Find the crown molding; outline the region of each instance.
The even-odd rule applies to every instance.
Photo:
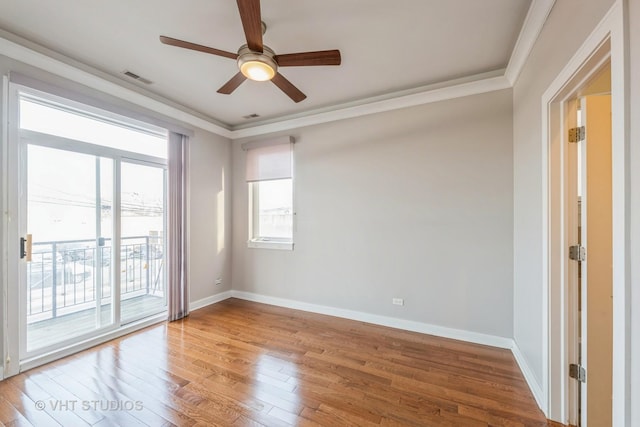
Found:
[[[505,72],[505,76],[509,81],[512,87],[514,86],[538,38],[556,0],[533,0],[530,7],[513,50]]]
[[[510,88],[515,84],[556,0],[533,0],[530,7],[506,68],[463,78],[365,99],[321,109],[239,127],[231,127],[183,106],[123,80],[7,32],[0,29],[0,54],[59,76],[87,86],[184,123],[233,140],[368,115],[499,90]]]
[[[21,38],[5,31],[0,31],[0,54],[15,60],[89,87],[143,107],[155,112],[201,129],[206,130],[224,137],[231,138],[231,133],[228,129],[216,123],[211,119],[206,119],[190,113],[179,107],[169,100],[152,93],[142,94],[142,88],[128,88],[129,83],[94,68],[73,60],[56,52]]]
[[[329,110],[281,120],[274,122],[231,131],[231,140],[239,139],[283,131],[357,117],[400,109],[489,92],[511,88],[510,83],[503,75],[494,77],[473,79],[463,83],[456,81],[448,82],[442,87],[427,89],[421,92],[379,100],[372,101],[353,106],[349,105],[335,106]]]

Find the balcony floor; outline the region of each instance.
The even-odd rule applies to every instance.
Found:
[[[76,336],[84,335],[96,329],[96,308],[91,308],[59,316],[53,319],[40,320],[27,325],[27,351],[48,346]],[[129,320],[137,319],[144,314],[152,315],[166,310],[165,298],[146,294],[126,299],[121,302],[121,316],[123,325]],[[103,325],[107,325],[111,317],[111,304],[103,304],[101,308],[101,321]]]

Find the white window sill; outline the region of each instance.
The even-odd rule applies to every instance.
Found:
[[[256,240],[248,240],[248,248],[270,249],[281,250],[287,250],[292,251],[294,246],[293,242],[285,242],[269,240],[260,240],[254,239]]]

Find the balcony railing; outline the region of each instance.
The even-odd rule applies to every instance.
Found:
[[[112,290],[113,258],[110,238],[98,240],[82,240],[39,242],[33,244],[32,260],[27,266],[27,307],[28,323],[54,318],[96,306],[96,300],[100,299],[100,306],[111,303]],[[120,257],[120,292],[122,300],[144,295],[164,297],[163,243],[161,238],[156,236],[135,236],[122,238]]]

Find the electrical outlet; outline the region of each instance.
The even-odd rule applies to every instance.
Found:
[[[222,284],[222,282],[221,278],[217,278],[215,281],[215,285],[218,286]]]
[[[394,298],[393,297],[392,302],[394,305],[398,305],[403,306],[404,304],[404,299],[400,298]]]

